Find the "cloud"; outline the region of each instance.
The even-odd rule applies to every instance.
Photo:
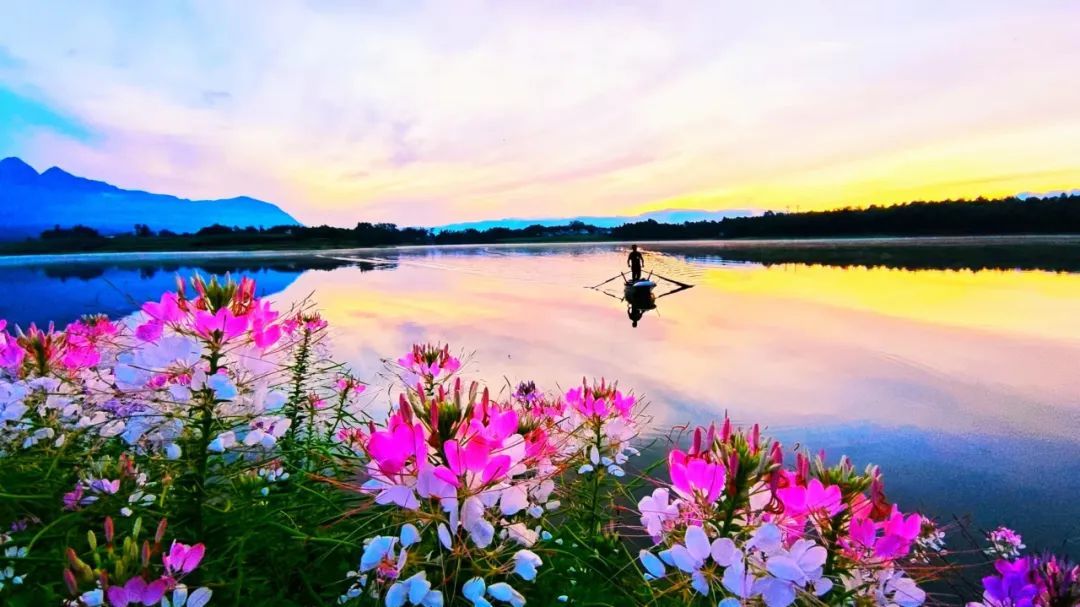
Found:
[[[942,181],[1034,190],[1071,187],[1080,176],[1080,145],[1065,135],[1080,126],[1080,88],[1067,86],[1080,59],[1080,45],[1070,28],[1080,9],[1071,4],[957,3],[878,3],[840,12],[815,4],[671,3],[488,3],[464,1],[432,4],[319,2],[81,5],[76,9],[50,1],[14,5],[0,27],[0,87],[34,91],[34,103],[97,134],[91,142],[56,130],[34,131],[13,144],[16,152],[123,185],[202,198],[248,194],[278,202],[304,221],[349,225],[361,220],[436,224],[498,216],[538,216],[627,213],[704,200],[719,207],[784,207],[797,197],[814,206],[893,201],[914,191],[952,193],[962,186],[933,190]],[[1037,173],[1054,147],[1056,175],[986,182],[995,175]],[[1007,142],[1028,147],[1014,148],[1008,161],[996,156]]]

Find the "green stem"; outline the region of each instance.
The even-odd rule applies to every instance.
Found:
[[[594,539],[599,535],[597,509],[597,504],[599,495],[600,477],[600,463],[594,465],[593,476],[593,484],[590,511],[590,521],[589,530]],[[598,421],[594,427],[595,447],[600,454],[602,432],[601,422]]]
[[[287,453],[291,453],[293,447],[300,422],[300,407],[301,399],[305,397],[305,380],[307,376],[310,354],[310,346],[311,332],[305,329],[303,335],[293,368],[291,391],[287,405],[286,413],[291,422],[284,438]],[[295,464],[291,460],[289,464]]]
[[[214,412],[216,401],[214,392],[211,388],[207,387],[201,391],[200,420],[200,435],[195,448],[196,465],[192,485],[192,509],[194,524],[199,539],[204,536],[204,523],[203,510],[206,493],[205,489],[209,458],[209,446],[214,423]],[[216,375],[220,370],[220,352],[215,348],[209,356],[209,363],[208,378]]]

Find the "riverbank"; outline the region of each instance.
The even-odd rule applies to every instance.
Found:
[[[727,260],[768,265],[795,263],[816,265],[882,267],[910,269],[951,269],[955,270],[1018,269],[1070,272],[1080,271],[1080,235],[1028,235],[913,237],[878,237],[823,239],[761,239],[642,241],[638,243],[648,250],[651,245],[682,250],[692,257],[696,248],[706,245]],[[262,259],[280,262],[298,258],[313,259],[352,255],[358,252],[429,249],[465,249],[479,247],[499,249],[599,245],[630,244],[626,240],[567,240],[518,241],[482,244],[432,244],[353,247],[331,246],[312,246],[312,242],[294,243],[282,242],[279,248],[252,247],[135,249],[80,251],[46,250],[16,253],[0,244],[0,265],[46,265],[76,263],[169,261],[174,260],[245,260]]]

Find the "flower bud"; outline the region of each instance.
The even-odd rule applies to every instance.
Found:
[[[113,541],[115,532],[114,523],[111,517],[106,516],[104,523],[104,530],[106,542],[110,545]]]
[[[159,523],[156,530],[154,538],[154,543],[160,545],[163,541],[167,526],[167,519],[163,519]]]
[[[97,541],[96,534],[91,530],[87,530],[87,541],[89,546],[92,551],[97,549]]]
[[[83,564],[77,555],[77,554],[73,548],[68,547],[65,552],[66,559],[72,568],[76,569],[80,568]]]
[[[78,585],[73,572],[69,569],[64,569],[63,576],[64,582],[68,590],[71,595],[78,595]]]

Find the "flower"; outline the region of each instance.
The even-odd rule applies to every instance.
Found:
[[[794,601],[798,591],[811,585],[815,595],[821,596],[832,588],[832,581],[822,577],[822,568],[827,558],[827,552],[825,548],[805,539],[799,539],[788,550],[780,549],[770,554],[766,563],[766,570],[770,576],[757,580],[754,587],[760,594],[768,607],[786,607]]]
[[[984,551],[988,556],[997,556],[1003,558],[1015,558],[1019,556],[1022,550],[1026,547],[1022,540],[1022,536],[1013,530],[1003,526],[1000,526],[988,533],[987,538],[993,544]]]
[[[693,501],[700,501],[706,504],[712,504],[720,497],[725,486],[726,474],[723,465],[709,462],[701,457],[690,457],[680,450],[676,449],[670,452],[668,459],[670,476],[675,491],[684,498]]]
[[[649,581],[662,578],[666,575],[666,568],[662,560],[648,551],[643,549],[639,553],[639,559],[645,569],[645,579]]]
[[[488,587],[488,593],[492,598],[509,603],[513,607],[523,607],[526,603],[524,596],[507,583],[496,583]]]
[[[385,598],[385,607],[403,607],[408,601],[408,604],[426,607],[443,607],[443,596],[440,590],[431,590],[431,584],[426,578],[426,572],[421,571],[405,580],[393,583],[387,591]]]
[[[824,517],[830,518],[836,515],[843,507],[840,488],[836,485],[825,487],[821,481],[815,478],[809,481],[806,487],[794,485],[776,490],[777,496],[783,504],[785,514],[790,516],[813,515],[818,514]]]
[[[670,502],[670,496],[667,488],[657,488],[648,496],[641,499],[638,504],[638,508],[641,515],[641,520],[646,530],[656,543],[660,541],[670,525],[679,515],[678,502]]]
[[[190,546],[174,541],[173,542],[168,553],[162,555],[162,561],[167,572],[174,577],[178,577],[188,574],[198,566],[204,556],[205,550],[205,546],[201,543]]]
[[[462,595],[465,599],[470,601],[475,607],[492,607],[491,603],[484,596],[487,590],[486,583],[481,577],[473,577],[462,586]]]
[[[394,548],[399,538],[391,536],[377,536],[367,541],[360,560],[359,569],[361,573],[376,570],[377,574],[384,578],[391,579],[396,579],[404,566],[407,556],[406,550],[402,550],[399,554],[395,554]]]
[[[543,562],[540,557],[533,552],[527,549],[523,549],[516,552],[513,558],[514,562],[514,572],[527,581],[531,581],[535,580],[537,573],[537,568],[541,566]]]
[[[169,583],[164,579],[159,579],[149,583],[142,578],[137,576],[128,580],[123,586],[115,585],[109,586],[106,591],[106,596],[110,605],[114,607],[125,607],[129,605],[141,605],[150,606],[158,604],[162,599]]]
[[[1013,562],[1003,559],[996,561],[994,565],[998,575],[985,576],[982,581],[984,588],[983,602],[988,607],[1032,607],[1034,598],[1039,594],[1039,587],[1035,583],[1032,568],[1032,558],[1021,558]],[[883,582],[883,594],[888,592],[886,586],[892,579]],[[916,606],[901,605],[901,607],[918,607]]]
[[[924,603],[926,598],[926,592],[917,586],[915,581],[905,576],[902,572],[889,569],[880,571],[878,575],[879,587],[877,593],[878,603],[882,605],[895,605],[899,607],[918,607]],[[1016,607],[1020,607],[1021,603],[1015,603]]]
[[[400,540],[402,548],[407,548],[420,541],[420,535],[418,530],[412,523],[406,523],[402,528],[400,534]]]

